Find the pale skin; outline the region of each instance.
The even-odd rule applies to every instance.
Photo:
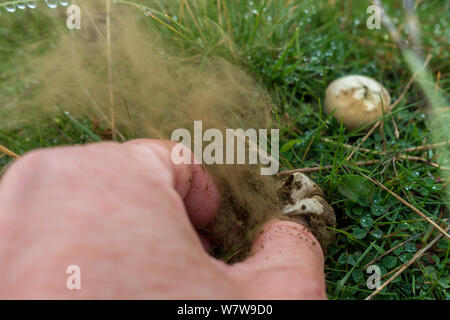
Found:
[[[11,165],[0,181],[0,299],[230,299],[326,299],[323,262],[323,253],[314,236],[299,224],[287,221],[272,221],[263,226],[261,232],[254,241],[250,257],[240,263],[228,265],[211,257],[204,248],[209,244],[195,230],[211,223],[220,204],[220,195],[207,171],[199,165],[173,165],[170,158],[171,142],[155,140],[135,140],[124,144],[106,143],[32,151]],[[68,290],[66,268],[71,265],[78,265],[81,270],[81,290]]]

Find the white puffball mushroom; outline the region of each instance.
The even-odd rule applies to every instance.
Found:
[[[343,123],[347,128],[351,130],[370,123],[381,117],[383,113],[387,113],[391,100],[389,93],[379,82],[371,78],[359,75],[350,75],[337,79],[330,83],[326,90],[326,95],[324,105],[326,113],[330,114],[336,109],[334,116],[338,121]]]

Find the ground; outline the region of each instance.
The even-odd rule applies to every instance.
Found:
[[[363,299],[372,293],[366,283],[369,276],[365,268],[370,264],[379,265],[384,282],[439,234],[432,225],[394,196],[367,178],[375,180],[442,226],[449,212],[446,188],[449,182],[447,170],[436,168],[433,163],[449,168],[448,146],[425,147],[432,144],[448,141],[450,129],[445,121],[434,123],[430,118],[437,113],[442,120],[449,116],[448,105],[436,105],[436,101],[447,101],[449,85],[449,2],[438,0],[416,1],[416,12],[420,25],[423,55],[432,54],[428,68],[433,81],[424,83],[433,87],[432,94],[441,98],[431,99],[418,81],[412,85],[390,115],[384,116],[382,130],[376,129],[360,147],[369,151],[356,151],[350,161],[345,160],[366,134],[361,130],[349,131],[321,112],[326,86],[333,80],[346,74],[362,74],[380,81],[389,91],[394,101],[399,98],[414,73],[398,46],[392,39],[386,27],[371,30],[366,26],[368,1],[305,0],[175,1],[160,4],[156,1],[117,1],[114,5],[128,5],[145,12],[142,16],[145,22],[156,26],[167,39],[195,56],[220,56],[246,69],[270,94],[273,100],[273,119],[281,134],[280,151],[283,170],[321,166],[330,166],[320,171],[311,170],[308,174],[324,191],[337,216],[336,241],[328,248],[325,270],[329,299]],[[13,107],[18,97],[32,85],[23,77],[23,48],[34,44],[37,54],[48,49],[41,40],[51,43],[52,29],[56,22],[43,14],[28,10],[9,13],[0,5],[0,81],[5,83],[0,87],[0,104],[4,110]],[[33,149],[68,144],[82,144],[112,138],[107,126],[86,117],[75,118],[62,113],[44,121],[15,125],[4,117],[0,118],[0,144],[19,155]],[[443,237],[393,280],[374,299],[450,299],[448,264],[450,248],[448,240]],[[400,1],[384,1],[387,11],[406,39],[404,13]],[[0,164],[3,168],[12,161],[12,157],[0,153]],[[405,153],[428,161],[404,160],[401,155]],[[405,149],[426,146],[421,150],[405,151]]]

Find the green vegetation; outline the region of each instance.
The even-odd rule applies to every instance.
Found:
[[[421,85],[414,83],[390,115],[384,116],[382,130],[376,129],[360,147],[370,151],[357,150],[350,161],[345,160],[366,134],[360,130],[349,132],[332,118],[321,113],[321,106],[327,84],[338,77],[349,74],[360,74],[375,78],[388,89],[394,101],[400,96],[414,72],[384,26],[379,30],[369,30],[366,26],[368,1],[287,0],[133,1],[116,0],[114,5],[131,5],[142,11],[142,22],[155,25],[167,39],[198,59],[211,55],[218,55],[244,67],[271,93],[274,102],[273,116],[282,138],[280,146],[283,170],[330,165],[330,169],[308,173],[324,190],[338,217],[335,243],[328,249],[325,271],[330,299],[363,299],[373,292],[365,286],[368,275],[363,267],[392,248],[397,247],[377,261],[385,280],[439,234],[431,225],[393,196],[363,176],[367,176],[378,181],[443,227],[449,214],[446,187],[450,183],[448,172],[421,161],[403,160],[401,154],[419,157],[448,168],[450,161],[448,146],[405,152],[406,149],[448,141],[450,134],[448,105],[444,105],[449,93],[450,10],[448,2],[439,0],[417,1],[416,13],[421,27],[423,52],[432,56],[428,68],[433,80],[420,77]],[[0,6],[0,84],[0,109],[13,107],[17,96],[31,85],[21,78],[21,48],[35,44],[37,53],[46,49],[41,40],[51,43],[53,21],[29,10],[8,13]],[[0,127],[0,144],[18,154],[40,147],[91,142],[111,137],[106,127],[87,118],[75,119],[63,114],[40,124]],[[438,242],[378,294],[374,299],[450,299],[450,277],[448,267],[449,241],[443,236]],[[385,1],[386,10],[407,40],[401,1]],[[5,166],[12,158],[0,154],[0,165]],[[375,164],[358,166],[355,162],[378,160]],[[431,121],[432,115],[437,115],[437,121]],[[425,99],[430,93],[435,99]],[[10,78],[18,78],[11,85]],[[407,239],[411,241],[395,247]]]

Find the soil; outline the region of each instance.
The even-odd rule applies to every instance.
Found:
[[[211,171],[216,178],[222,195],[223,200],[215,221],[211,227],[213,231],[212,242],[214,246],[214,255],[219,258],[224,258],[230,254],[234,254],[227,262],[233,262],[241,260],[246,256],[251,246],[252,240],[259,230],[259,227],[267,221],[278,216],[280,211],[280,201],[277,194],[277,187],[275,179],[271,177],[259,175],[256,168],[233,166],[211,168]]]

